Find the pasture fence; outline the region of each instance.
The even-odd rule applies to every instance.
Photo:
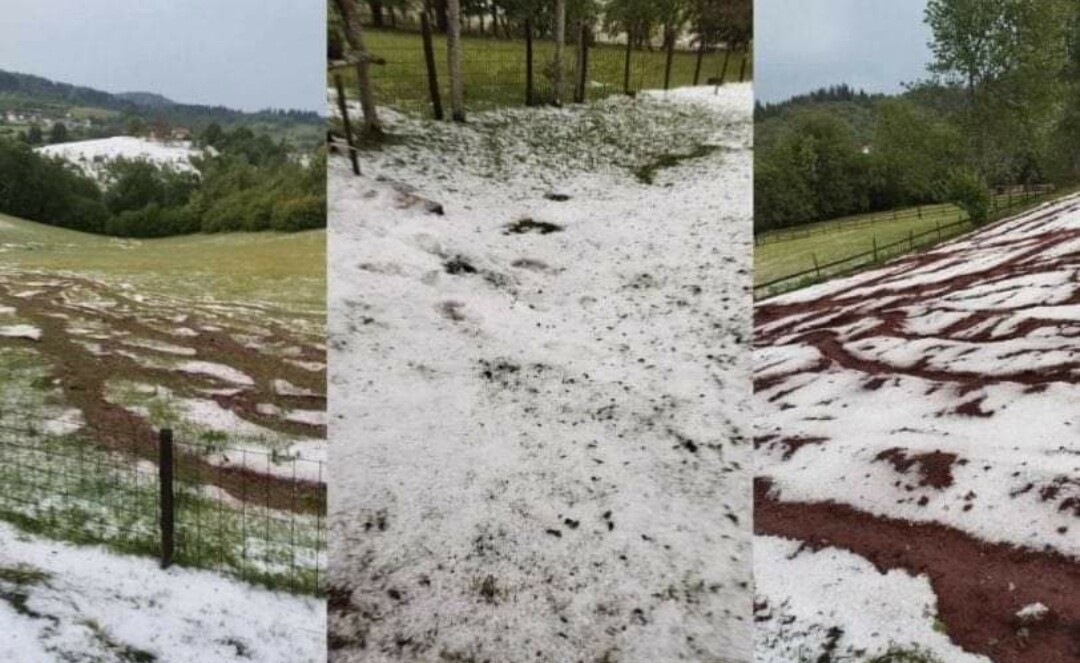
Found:
[[[633,94],[641,90],[696,85],[715,85],[747,79],[752,75],[747,52],[726,50],[723,46],[700,49],[680,47],[672,50],[670,64],[665,49],[648,46],[628,48],[626,43],[600,41],[581,23],[567,25],[568,40],[563,50],[561,76],[557,76],[554,67],[555,41],[526,27],[523,34],[501,37],[464,35],[461,44],[465,105],[468,112],[555,103],[581,103],[598,100],[617,94]],[[372,87],[377,104],[418,116],[432,116],[442,120],[450,95],[445,36],[404,24],[395,29],[377,29],[365,26],[366,47],[370,54]],[[355,84],[354,73],[342,62],[329,73],[345,75],[347,82]]]
[[[933,228],[919,232],[909,231],[908,236],[899,240],[886,243],[879,243],[876,234],[871,236],[869,249],[839,259],[821,263],[815,254],[811,252],[812,268],[789,274],[753,285],[754,299],[764,299],[812,285],[834,278],[847,275],[868,267],[878,265],[905,254],[929,247],[957,236],[974,226],[965,213],[957,209],[957,220],[943,224],[938,220]],[[1011,195],[1003,201],[1001,207],[995,202],[995,213],[1036,203],[1053,188],[1041,188],[1024,194]]]
[[[171,430],[153,431],[134,422],[110,424],[106,430],[89,428],[71,416],[45,417],[41,414],[0,407],[0,517],[29,532],[82,545],[99,544],[124,553],[157,557],[164,568],[173,565],[213,570],[252,583],[296,593],[318,595],[325,591],[326,547],[326,493],[324,461],[287,456],[271,450],[229,446],[215,436],[177,440]]]
[[[852,218],[843,218],[789,229],[783,228],[755,234],[755,245],[759,246],[868,227],[883,223],[938,217],[960,217],[962,212],[953,203],[939,203],[885,211]],[[994,212],[1005,210],[1034,201],[1054,190],[1053,185],[1035,185],[1031,187],[1019,188],[1005,188],[991,193]]]

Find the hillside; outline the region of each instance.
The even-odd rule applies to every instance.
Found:
[[[54,81],[38,76],[0,70],[0,133],[12,133],[12,129],[37,124],[44,129],[59,121],[71,124],[68,128],[83,132],[84,137],[102,137],[124,133],[133,120],[199,131],[212,123],[228,128],[242,125],[258,133],[265,133],[278,140],[286,140],[302,147],[312,147],[320,140],[323,119],[316,112],[278,109],[268,109],[251,113],[219,106],[179,103],[153,92],[132,92],[115,94],[91,88]]]

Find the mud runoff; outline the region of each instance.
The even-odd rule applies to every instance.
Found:
[[[895,568],[928,576],[938,600],[939,617],[951,639],[967,651],[982,654],[999,663],[1070,663],[1080,658],[1080,592],[1080,565],[1065,556],[981,541],[952,528],[934,523],[919,523],[873,516],[843,504],[786,502],[773,494],[768,479],[755,480],[755,533],[799,540],[814,550],[834,546],[867,558],[881,573]],[[1023,607],[1040,602],[1050,609],[1046,616],[1030,624],[1016,615]]]
[[[758,405],[755,533],[803,542],[809,548],[837,548],[867,559],[882,572],[897,569],[929,577],[943,630],[954,644],[999,663],[1061,663],[1080,660],[1080,551],[1075,534],[1080,513],[1080,468],[1076,404],[1080,399],[1080,198],[1074,197],[861,274],[762,302],[755,308],[755,399]],[[764,570],[786,578],[782,561]],[[761,597],[769,603],[782,602],[782,595]],[[887,606],[889,596],[867,599]]]
[[[290,410],[325,411],[325,350],[314,337],[305,339],[277,320],[299,317],[251,305],[229,305],[136,295],[87,278],[12,272],[0,274],[0,306],[13,310],[16,319],[39,330],[40,338],[0,338],[0,347],[29,347],[50,367],[48,378],[60,390],[64,404],[81,412],[84,434],[100,446],[153,462],[157,459],[156,431],[144,414],[109,399],[109,384],[120,381],[162,387],[178,398],[209,400],[244,421],[275,433],[310,438],[325,438],[325,424],[293,420],[279,413]],[[269,475],[249,468],[214,464],[179,445],[178,472],[224,490],[237,499],[255,499],[273,508],[304,512],[320,509],[325,502],[325,487],[313,482]]]

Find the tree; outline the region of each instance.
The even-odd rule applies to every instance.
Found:
[[[1067,61],[1066,29],[1075,8],[1066,0],[929,0],[924,15],[933,35],[931,70],[942,84],[961,86],[966,94],[968,104],[959,118],[967,135],[976,168],[991,182],[1012,182],[1031,169],[1031,163],[1045,147],[1062,100],[1059,75]]]
[[[29,128],[27,135],[27,142],[31,145],[40,145],[43,141],[43,133],[40,127],[36,124],[32,124]]]
[[[68,140],[68,134],[67,127],[61,122],[57,121],[53,125],[50,132],[50,143],[54,144],[63,143]]]
[[[382,133],[381,124],[378,117],[373,88],[370,76],[370,69],[371,59],[365,47],[363,32],[358,13],[353,0],[334,0],[338,13],[343,25],[343,30],[355,61],[361,105],[361,111],[363,115],[363,134],[377,136]]]
[[[461,122],[465,121],[464,98],[464,84],[461,66],[461,13],[460,0],[447,0],[447,16],[448,22],[447,41],[449,72],[451,91],[451,114],[454,121]]]

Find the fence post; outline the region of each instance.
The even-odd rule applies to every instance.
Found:
[[[914,249],[914,235],[913,230],[909,229],[909,251],[913,251]]]
[[[873,262],[876,263],[878,262],[878,249],[876,241],[876,234],[872,238],[872,242]]]
[[[577,77],[575,89],[574,102],[579,104],[585,102],[587,83],[589,37],[588,24],[582,19],[579,28],[577,68]]]
[[[942,238],[941,227],[940,219],[938,219],[935,223],[936,226],[938,242],[940,242]]]
[[[444,120],[444,115],[438,82],[435,56],[433,42],[432,29],[427,11],[421,13],[421,24],[424,54],[428,77],[429,94],[433,109],[433,115],[436,120]]]
[[[627,29],[627,46],[625,54],[624,73],[624,78],[623,82],[624,94],[629,95],[631,91],[630,88],[631,62],[633,43],[632,29]]]
[[[168,568],[173,564],[175,551],[174,459],[173,430],[165,428],[159,432],[159,473],[160,507],[161,561],[161,568]]]
[[[821,279],[821,275],[820,268],[818,260],[816,256],[816,252],[813,252],[812,255],[817,280],[820,281]]]
[[[339,74],[335,74],[334,78],[338,102],[338,106],[342,117],[348,152],[354,174],[359,176],[361,172],[359,167],[356,147],[354,143],[351,121],[349,117],[346,98],[342,79]]]

